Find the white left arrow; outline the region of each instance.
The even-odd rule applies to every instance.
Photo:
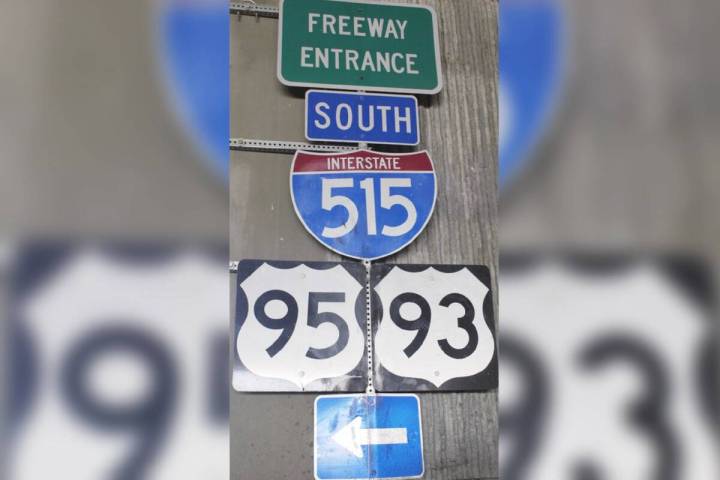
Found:
[[[332,437],[334,441],[349,451],[358,458],[362,458],[364,456],[362,448],[363,445],[397,444],[407,444],[407,428],[395,428],[367,429],[361,428],[362,417],[357,416],[351,422],[341,429],[336,432]]]

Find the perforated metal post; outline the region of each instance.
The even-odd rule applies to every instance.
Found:
[[[294,153],[299,150],[315,152],[330,153],[335,153],[355,150],[359,147],[352,145],[336,145],[312,144],[303,142],[281,141],[252,139],[232,138],[229,143],[230,150],[245,151],[254,151],[274,153]],[[365,143],[362,148],[367,148]]]
[[[232,14],[253,16],[260,17],[258,16],[273,18],[278,18],[279,14],[279,10],[277,7],[265,5],[259,5],[251,0],[240,2],[231,2],[229,6],[229,12]]]
[[[374,353],[372,331],[372,314],[371,291],[371,269],[372,265],[370,260],[365,260],[362,262],[366,271],[365,296],[366,294],[366,342],[367,354],[368,382],[366,392],[369,395],[375,395],[374,384]]]

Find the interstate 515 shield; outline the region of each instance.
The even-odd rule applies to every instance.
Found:
[[[409,153],[380,153],[363,150],[343,153],[325,154],[297,151],[292,165],[290,183],[292,199],[298,216],[305,227],[317,240],[330,249],[348,257],[371,260],[388,256],[404,248],[420,234],[430,219],[436,199],[436,178],[432,161],[426,151]]]

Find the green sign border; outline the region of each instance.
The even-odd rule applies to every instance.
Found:
[[[366,4],[429,10],[433,25],[433,39],[436,63],[437,85],[434,89],[424,89],[389,87],[384,87],[361,85],[306,82],[296,82],[285,79],[282,74],[282,63],[283,9],[285,0],[279,0],[277,59],[277,78],[284,85],[292,87],[326,88],[343,90],[377,92],[389,92],[415,94],[438,94],[444,86],[441,63],[437,16],[435,9],[431,6],[368,0],[327,0],[336,2]]]

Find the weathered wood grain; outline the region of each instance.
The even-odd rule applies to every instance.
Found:
[[[421,148],[429,149],[438,174],[438,198],[436,210],[425,232],[410,247],[386,261],[402,263],[468,263],[489,265],[494,279],[497,266],[496,222],[497,122],[497,2],[485,0],[441,0],[416,2],[434,6],[438,13],[445,86],[439,95],[421,98]],[[230,233],[231,258],[267,258],[309,260],[339,259],[307,234],[295,216],[289,195],[288,180],[291,155],[281,154],[231,152]],[[312,407],[315,395],[242,394],[231,392],[231,478],[236,479],[312,479],[313,452]],[[280,85],[275,76],[277,22],[273,19],[231,18],[231,136],[294,141],[303,141],[304,102],[302,89],[289,89]],[[498,424],[496,391],[484,393],[421,394],[427,480],[498,478]]]

